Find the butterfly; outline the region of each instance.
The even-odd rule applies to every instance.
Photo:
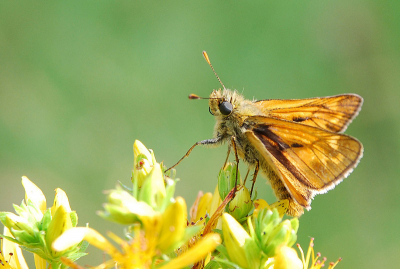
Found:
[[[224,89],[213,90],[209,98],[200,98],[209,100],[209,110],[216,120],[213,138],[197,142],[175,166],[184,158],[188,156],[193,148],[198,145],[220,145],[226,142],[235,149],[235,154],[251,168],[255,168],[253,182],[259,170],[268,179],[275,194],[279,200],[287,199],[289,203],[287,214],[293,216],[300,216],[304,213],[304,209],[311,210],[311,201],[315,195],[325,193],[332,189],[351,173],[361,159],[363,152],[363,145],[356,139],[343,133],[354,118],[358,115],[363,103],[363,98],[356,94],[347,94],[325,97],[283,100],[271,99],[257,101],[244,99],[242,95],[225,87],[217,76]],[[202,53],[215,73],[206,53]],[[201,99],[196,95],[189,95],[190,99]]]

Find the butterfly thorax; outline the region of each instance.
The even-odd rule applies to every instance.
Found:
[[[214,137],[222,138],[222,140],[230,142],[232,136],[236,138],[239,156],[249,164],[254,164],[255,160],[251,160],[245,157],[247,156],[254,156],[254,154],[245,154],[246,150],[256,151],[251,145],[243,144],[247,139],[245,137],[245,122],[249,117],[262,114],[258,107],[254,106],[254,101],[246,100],[238,92],[227,89],[214,90],[211,94],[209,103],[210,111],[216,118],[216,123],[214,129]],[[230,115],[223,115],[220,107],[223,102],[229,102],[232,106]]]

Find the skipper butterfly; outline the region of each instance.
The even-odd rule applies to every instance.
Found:
[[[289,199],[289,204],[287,214],[293,216],[301,216],[304,212],[304,208],[311,210],[311,201],[316,194],[322,194],[332,189],[351,173],[362,157],[363,145],[356,139],[343,133],[347,127],[360,111],[363,101],[361,96],[354,94],[345,94],[327,97],[284,100],[247,100],[237,92],[225,88],[212,66],[207,55],[202,52],[224,89],[213,90],[209,98],[201,98],[193,94],[188,97],[192,99],[209,99],[209,111],[216,119],[214,130],[214,138],[200,141],[193,145],[174,167],[187,157],[196,145],[220,145],[226,142],[235,150],[235,154],[251,168],[255,168],[253,184],[259,169],[269,181],[278,199]]]

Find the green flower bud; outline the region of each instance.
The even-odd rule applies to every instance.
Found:
[[[282,220],[279,216],[278,210],[275,208],[273,211],[266,209],[261,210],[255,220],[255,231],[258,241],[259,245],[265,254],[269,257],[275,256],[275,252],[278,246],[282,245],[290,247],[294,244],[297,238],[298,221],[297,219],[287,220],[282,221]]]
[[[155,213],[152,207],[145,202],[136,200],[131,194],[126,191],[119,189],[109,191],[108,200],[110,203],[103,205],[105,210],[104,212],[98,212],[99,215],[104,218],[125,225],[129,224],[133,224],[137,222],[140,222],[142,217],[147,216],[153,215]]]
[[[139,193],[139,200],[145,202],[155,209],[160,208],[166,195],[166,190],[163,176],[162,171],[160,164],[155,163],[153,168],[150,173],[146,178]]]
[[[126,191],[119,188],[107,192],[109,193],[108,194],[107,198],[110,204],[123,207],[129,207],[129,204],[136,203],[137,203],[137,201],[131,194]]]
[[[229,204],[228,211],[234,218],[240,222],[241,222],[245,219],[252,208],[253,206],[249,191],[248,190],[244,185],[242,185],[238,186],[239,190],[236,192],[235,197],[231,200]]]
[[[220,170],[218,178],[218,188],[220,196],[221,199],[224,200],[228,193],[235,187],[236,177],[236,169],[237,165],[229,162],[224,168]],[[241,184],[241,180],[239,170],[238,172],[238,180],[237,184]]]
[[[36,236],[35,235],[39,232],[35,226],[30,224],[26,219],[16,215],[10,212],[1,212],[0,215],[0,220],[10,231],[14,238],[22,243],[34,243],[35,241]]]
[[[146,178],[149,174],[153,168],[154,163],[156,163],[152,161],[155,160],[150,152],[139,140],[135,140],[135,142],[133,146],[134,156],[134,162],[133,177],[132,179],[137,182],[138,189],[139,188],[141,188]]]
[[[98,215],[110,221],[111,221],[124,225],[130,225],[139,221],[137,214],[135,214],[131,212],[127,209],[123,207],[111,204],[105,204],[103,205],[105,210],[104,212],[100,211],[99,210]]]

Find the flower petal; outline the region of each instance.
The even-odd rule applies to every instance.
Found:
[[[52,247],[57,251],[63,251],[84,240],[88,241],[88,242],[101,250],[105,251],[111,256],[115,256],[120,254],[119,252],[110,242],[94,229],[86,227],[76,227],[70,229],[66,231],[59,237],[53,242]]]
[[[186,252],[176,258],[172,260],[168,263],[158,268],[159,269],[179,269],[194,263],[200,260],[206,256],[210,252],[214,250],[221,242],[221,237],[217,234],[209,233]]]
[[[296,251],[294,249],[284,245],[279,246],[281,247],[277,247],[276,252],[274,264],[274,269],[301,269],[303,268],[303,264],[301,260],[299,258]]]
[[[22,185],[24,186],[25,190],[25,198],[27,202],[28,199],[31,200],[43,213],[46,209],[46,199],[43,193],[40,188],[39,188],[25,176],[23,176],[22,179]]]
[[[54,215],[58,207],[62,205],[68,213],[72,211],[71,210],[68,198],[66,194],[62,189],[58,188],[54,191],[56,191],[55,197],[53,205],[51,209],[52,216],[54,217]]]

